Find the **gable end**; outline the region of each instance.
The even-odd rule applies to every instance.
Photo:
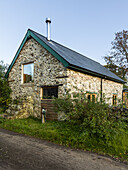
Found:
[[[27,40],[31,37],[34,39],[41,45],[49,52],[57,59],[65,66],[63,67],[68,67],[69,65],[69,63],[64,59],[56,52],[46,44],[29,29],[28,30],[20,46],[13,59],[12,62],[9,67],[5,75],[6,78],[8,78],[9,73],[11,70],[14,64],[22,49]]]

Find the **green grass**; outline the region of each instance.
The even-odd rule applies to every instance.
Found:
[[[36,137],[42,139],[54,142],[55,143],[63,145],[81,149],[109,155],[113,157],[115,157],[128,161],[128,136],[125,132],[121,132],[113,137],[112,140],[107,143],[106,143],[102,140],[95,137],[91,137],[86,134],[86,132],[81,131],[79,126],[74,126],[68,122],[50,121],[48,121],[42,125],[41,120],[34,118],[30,118],[19,120],[20,119],[14,120],[9,120],[0,118],[0,127],[6,129],[20,133]]]

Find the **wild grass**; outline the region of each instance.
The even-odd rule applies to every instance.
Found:
[[[104,140],[93,136],[92,137],[85,132],[87,131],[82,131],[78,124],[73,126],[70,122],[60,121],[62,122],[56,121],[48,121],[42,125],[41,120],[34,118],[30,117],[30,118],[19,120],[14,120],[0,119],[0,128],[8,129],[9,130],[24,134],[38,138],[62,145],[69,146],[73,148],[84,149],[82,150],[92,151],[97,153],[106,154],[113,157],[128,161],[128,132],[124,131],[123,130],[113,136],[111,140],[110,139],[108,143],[104,142]]]

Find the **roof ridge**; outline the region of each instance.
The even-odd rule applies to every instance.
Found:
[[[63,47],[76,53],[84,57],[90,59],[88,60],[94,61],[99,64],[101,65],[101,64],[93,59],[92,59],[88,57],[83,54],[80,53],[76,51],[71,49],[72,48],[68,48],[68,47],[57,42],[53,40],[50,40],[50,41],[59,45]],[[27,29],[45,38],[46,40],[47,38],[46,37],[39,33],[30,29]]]
[[[29,28],[28,30],[29,30],[33,32],[42,36],[46,39],[48,39],[46,37],[39,33]]]

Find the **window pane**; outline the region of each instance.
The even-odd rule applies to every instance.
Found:
[[[115,103],[113,104],[116,104],[117,96],[115,94]]]
[[[113,106],[114,104],[114,94],[113,96]]]
[[[33,78],[34,68],[34,64],[32,63],[30,64],[28,64],[24,65],[24,76],[23,74],[24,78],[23,76],[24,80],[24,83],[33,82]]]
[[[51,88],[51,96],[52,98],[56,97],[57,99],[58,95],[58,88]]]
[[[43,88],[43,98],[46,99],[51,99],[55,97],[56,98],[58,98],[58,87],[50,87],[52,88],[48,87],[44,87],[46,88]]]
[[[91,96],[89,94],[87,97],[89,101],[91,100]]]
[[[95,95],[92,95],[92,102],[95,102]]]
[[[47,95],[47,89],[43,89],[43,97],[44,99]]]
[[[115,95],[113,95],[113,105],[116,105],[117,100],[117,96]]]
[[[47,96],[50,100],[51,96],[51,89],[49,88],[45,90],[47,91]]]

